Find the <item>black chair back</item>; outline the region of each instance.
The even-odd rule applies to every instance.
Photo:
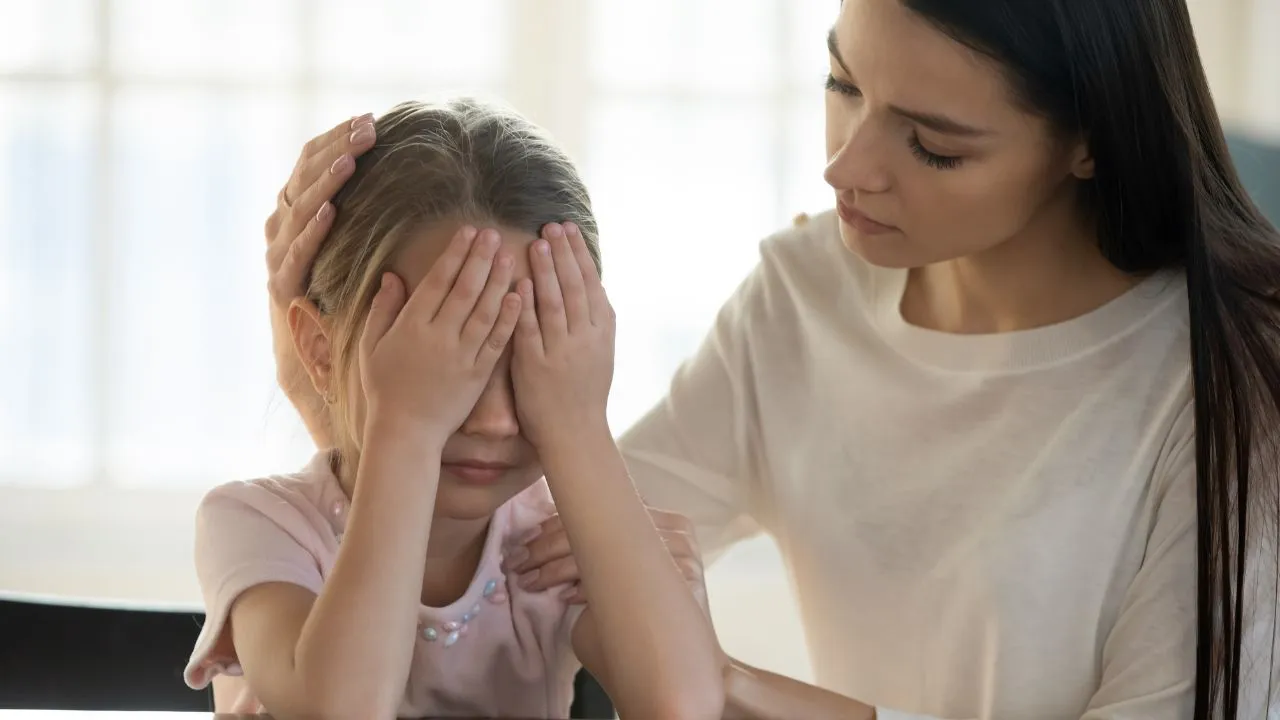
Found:
[[[204,620],[203,614],[153,610],[116,609],[0,599],[0,709],[180,711],[212,711],[212,693],[188,689],[181,675]],[[615,712],[605,692],[585,670],[575,679],[575,696],[570,718],[611,718]]]

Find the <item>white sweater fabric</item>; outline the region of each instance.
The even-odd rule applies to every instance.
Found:
[[[680,368],[666,396],[620,441],[635,483],[649,504],[691,516],[709,562],[734,542],[763,531],[776,538],[794,583],[818,684],[883,709],[948,719],[1172,719],[1192,716],[1196,597],[1196,518],[1194,436],[1185,276],[1161,271],[1100,309],[1061,324],[1026,331],[986,335],[952,335],[911,326],[898,311],[907,271],[872,267],[842,246],[835,214],[825,213],[762,242],[760,263],[725,305],[700,350]]]

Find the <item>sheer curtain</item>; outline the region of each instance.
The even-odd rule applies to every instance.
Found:
[[[598,211],[610,290],[620,317],[618,364],[610,412],[616,429],[623,429],[661,395],[676,365],[696,347],[718,307],[755,261],[757,242],[801,211],[824,209],[830,197],[822,182],[821,81],[826,65],[823,36],[838,7],[829,0],[479,0],[457,1],[329,0],[0,0],[0,539],[0,590],[184,604],[198,599],[190,565],[191,512],[203,491],[220,482],[294,468],[306,459],[311,445],[293,410],[275,386],[267,325],[262,222],[304,139],[352,113],[384,110],[397,101],[464,93],[506,101],[554,133],[581,165]],[[718,565],[710,583],[719,627],[732,648],[771,668],[807,675],[799,627],[776,552],[759,540]],[[760,646],[759,617],[774,618]]]

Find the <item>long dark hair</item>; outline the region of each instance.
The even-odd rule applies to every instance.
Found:
[[[1085,137],[1095,160],[1095,177],[1084,189],[1084,200],[1096,219],[1101,251],[1118,269],[1138,273],[1169,267],[1185,268],[1189,298],[1196,429],[1198,573],[1195,719],[1236,718],[1240,701],[1246,579],[1274,572],[1274,544],[1259,539],[1276,531],[1280,463],[1280,237],[1249,198],[1235,173],[1200,61],[1185,0],[978,0],[902,0],[903,4],[954,39],[1001,64],[1026,107],[1050,120],[1062,132]]]

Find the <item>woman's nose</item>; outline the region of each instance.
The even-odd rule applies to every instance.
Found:
[[[828,162],[824,172],[824,179],[838,192],[878,193],[887,191],[892,186],[891,175],[885,163],[885,152],[891,140],[886,133],[878,132],[872,119],[861,114],[845,118],[834,127],[829,127],[828,132],[833,133]],[[833,118],[827,122],[836,122]]]

